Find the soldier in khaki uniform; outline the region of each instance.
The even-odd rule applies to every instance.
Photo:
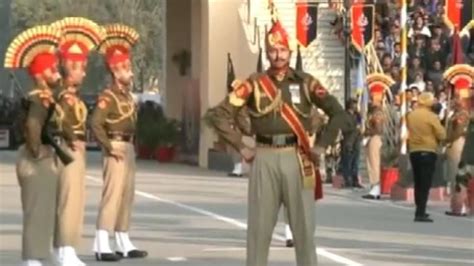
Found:
[[[34,82],[34,88],[29,94],[27,99],[28,103],[25,120],[22,124],[25,142],[19,149],[16,170],[21,192],[21,198],[23,214],[22,257],[24,266],[42,266],[44,260],[48,260],[50,256],[51,240],[53,235],[55,222],[56,194],[58,179],[58,167],[52,147],[43,143],[42,131],[54,108],[53,88],[58,85],[60,78],[57,66],[57,59],[54,53],[60,38],[60,30],[47,26],[38,26],[23,32],[12,41],[6,53],[5,68],[27,68]]]
[[[87,108],[78,95],[79,88],[85,76],[85,71],[87,63],[87,58],[89,51],[95,48],[105,36],[105,31],[95,23],[83,18],[72,17],[60,20],[50,25],[61,30],[62,36],[59,46],[59,53],[61,61],[61,66],[64,71],[64,85],[58,97],[58,104],[60,108],[56,118],[58,131],[62,131],[67,124],[71,126],[73,131],[70,137],[70,142],[61,141],[62,147],[75,159],[72,163],[62,168],[59,182],[56,230],[54,244],[57,264],[67,266],[81,266],[86,265],[77,257],[75,249],[79,246],[84,218],[86,161],[85,147],[86,133],[85,123],[87,116]]]
[[[380,185],[381,163],[381,155],[380,151],[382,146],[382,139],[384,119],[384,114],[382,108],[376,104],[371,106],[371,110],[369,111],[366,128],[364,134],[367,139],[366,147],[365,152],[366,156],[367,170],[371,187],[371,189],[368,194],[363,196],[363,198],[368,199],[380,199],[381,190]]]
[[[92,129],[103,150],[103,176],[104,182],[101,202],[96,226],[97,230],[94,242],[94,249],[97,260],[108,261],[117,261],[123,257],[132,258],[141,258],[147,256],[147,252],[137,249],[132,243],[129,237],[130,220],[134,198],[135,172],[135,155],[133,142],[135,134],[136,119],[137,113],[135,102],[130,91],[133,75],[130,58],[131,49],[138,39],[138,35],[135,30],[127,26],[119,24],[105,26],[106,36],[99,49],[105,56],[106,63],[112,75],[113,80],[111,86],[99,96],[96,108],[92,117]],[[116,253],[112,251],[109,242],[109,233],[115,233],[115,239]]]
[[[467,126],[469,122],[469,113],[462,99],[457,99],[455,103],[454,111],[453,115],[449,118],[448,122],[447,133],[447,140],[446,138],[447,147],[446,151],[448,167],[448,172],[446,177],[446,181],[450,183],[451,192],[454,192],[455,179],[461,157],[462,152],[465,142],[465,137],[467,130]]]
[[[266,266],[268,261],[269,247],[281,204],[286,207],[290,225],[294,236],[297,266],[317,265],[314,240],[315,219],[314,204],[315,170],[311,159],[315,159],[325,151],[324,147],[333,142],[338,132],[345,124],[344,110],[337,100],[327,92],[315,78],[306,73],[295,70],[289,67],[290,52],[288,36],[278,20],[274,20],[266,39],[267,53],[271,66],[266,72],[253,74],[216,107],[212,121],[216,131],[240,153],[246,161],[253,161],[249,182],[247,246],[247,266]],[[243,144],[241,134],[231,127],[232,116],[243,106],[248,107],[252,128],[256,135],[257,147],[254,151]],[[331,118],[325,132],[316,145],[312,150],[308,137],[311,133],[310,111],[315,105],[322,110]]]
[[[474,120],[474,95],[473,91],[474,67],[467,65],[458,64],[452,66],[445,71],[444,76],[455,88],[456,104],[454,113],[448,121],[447,134],[447,141],[448,147],[446,151],[448,166],[448,170],[447,181],[450,182],[451,196],[451,210],[446,212],[447,215],[456,216],[465,216],[467,213],[466,203],[469,180],[469,176],[472,175],[473,163],[472,156],[468,156],[468,154],[472,155],[473,131],[472,123]],[[473,207],[471,205],[471,213]]]
[[[238,131],[239,131],[245,136],[250,136],[252,135],[248,112],[245,108],[241,108],[238,112],[233,123],[233,128]],[[241,155],[237,152],[235,150],[231,145],[228,149],[232,157],[234,163],[234,167],[231,173],[229,173],[229,176],[234,177],[243,177],[243,164]]]
[[[369,111],[364,134],[365,138],[364,142],[367,168],[371,188],[368,194],[361,197],[368,199],[373,199],[377,200],[380,199],[381,189],[380,185],[381,173],[381,150],[383,143],[383,129],[386,118],[383,109],[383,103],[385,99],[385,91],[390,89],[394,82],[390,77],[384,74],[372,74],[367,77],[367,82],[371,100],[371,107]]]

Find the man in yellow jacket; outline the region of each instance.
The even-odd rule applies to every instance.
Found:
[[[446,138],[446,132],[441,123],[438,117],[431,109],[434,102],[434,97],[432,93],[424,92],[418,96],[418,105],[415,110],[408,114],[407,118],[407,122],[409,134],[408,143],[408,147],[410,154],[410,160],[414,174],[414,184],[416,209],[414,222],[432,222],[433,221],[426,212],[426,208],[429,192],[431,185],[437,157],[437,150],[439,146]]]

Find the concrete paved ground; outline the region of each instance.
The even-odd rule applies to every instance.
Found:
[[[225,174],[182,165],[159,164],[151,161],[138,161],[136,201],[133,216],[133,229],[131,233],[136,245],[149,251],[150,257],[142,260],[121,260],[120,265],[232,266],[245,265],[245,237],[247,180],[243,178],[227,178]],[[448,203],[432,203],[429,210],[435,220],[433,224],[417,224],[413,222],[413,205],[402,203],[393,203],[387,200],[369,201],[359,198],[365,191],[337,190],[325,186],[325,198],[316,205],[317,230],[315,236],[318,245],[319,265],[474,265],[474,218],[450,218],[443,214]],[[14,171],[14,152],[0,151],[0,265],[17,265],[20,261],[21,218],[19,190]],[[87,184],[86,221],[82,244],[79,250],[80,257],[89,265],[104,265],[95,261],[91,251],[97,208],[101,190],[101,180],[100,155],[90,151]],[[275,231],[270,254],[270,265],[295,265],[293,249],[285,248],[283,240],[283,224],[279,223]]]

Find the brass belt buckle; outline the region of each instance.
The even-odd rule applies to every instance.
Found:
[[[286,145],[286,136],[284,135],[276,135],[272,136],[272,145],[275,146],[282,146]]]

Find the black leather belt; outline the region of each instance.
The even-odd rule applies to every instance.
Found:
[[[270,135],[266,136],[262,135],[256,135],[256,142],[259,144],[270,145],[268,146],[276,147],[293,146],[297,144],[297,137],[294,135]]]
[[[108,133],[107,135],[110,140],[115,141],[132,142],[133,142],[134,138],[135,137],[131,134],[124,134],[112,133]]]

